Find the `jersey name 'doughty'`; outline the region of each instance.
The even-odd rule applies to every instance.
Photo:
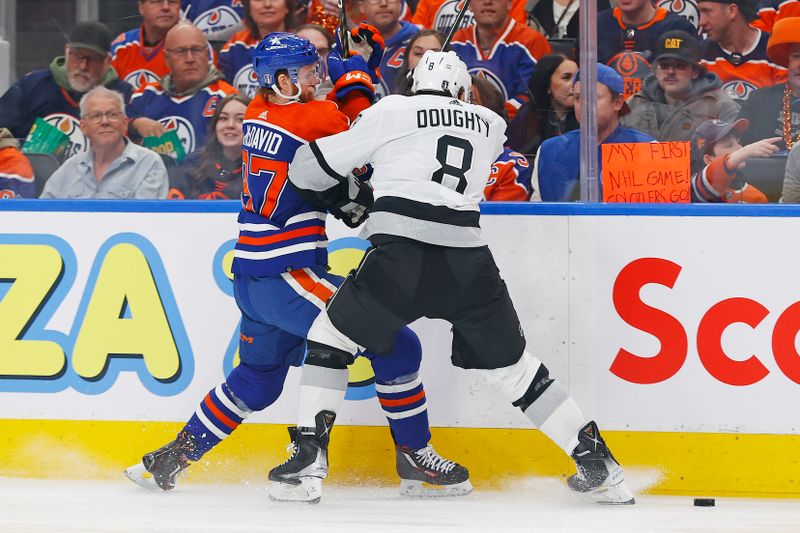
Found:
[[[489,122],[484,119],[476,113],[460,109],[447,109],[433,108],[431,109],[422,109],[418,110],[416,115],[418,128],[438,127],[454,127],[470,129],[479,133],[483,133],[488,139],[489,135]]]
[[[243,146],[254,149],[267,154],[273,155],[277,154],[280,148],[283,138],[279,133],[260,127],[249,124],[245,124],[245,131],[242,142]]]

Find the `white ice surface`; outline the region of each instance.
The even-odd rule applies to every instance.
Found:
[[[81,481],[0,479],[0,531],[17,532],[240,532],[267,531],[294,532],[462,532],[466,531],[587,532],[655,532],[728,533],[751,532],[787,533],[800,531],[800,501],[718,498],[714,508],[694,507],[691,497],[637,496],[636,506],[613,507],[584,502],[568,492],[559,479],[533,479],[503,492],[481,491],[457,499],[443,500],[410,500],[401,498],[393,488],[326,487],[322,502],[317,505],[281,504],[269,501],[266,483],[247,486],[242,484],[220,485],[181,484],[171,493],[147,492],[119,475],[118,481]]]

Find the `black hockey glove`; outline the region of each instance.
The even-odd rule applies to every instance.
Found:
[[[342,220],[348,227],[355,228],[362,224],[369,216],[368,210],[372,207],[374,200],[372,189],[366,183],[362,182],[356,178],[351,178],[340,184],[341,190],[341,200],[336,203],[329,208],[330,213],[336,218]]]

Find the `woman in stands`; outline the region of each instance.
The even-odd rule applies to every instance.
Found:
[[[234,86],[238,91],[252,98],[258,88],[258,84],[252,69],[251,53],[257,44],[267,35],[273,32],[286,31],[293,31],[297,25],[295,14],[297,7],[297,0],[243,0],[244,12],[243,22],[244,28],[232,36],[219,53],[219,67],[224,74],[227,82]]]
[[[209,125],[211,134],[205,147],[188,155],[177,170],[170,175],[171,185],[169,198],[203,199],[239,199],[242,191],[242,125],[244,114],[251,99],[239,94],[232,94],[222,98]]]
[[[555,53],[543,56],[539,61],[529,83],[530,101],[521,107],[516,116],[511,122],[506,133],[508,146],[532,159],[542,142],[549,138],[579,128],[574,111],[574,101],[572,93],[572,81],[579,66],[565,54]]]
[[[444,40],[444,36],[436,30],[428,29],[422,29],[410,39],[403,56],[403,64],[398,70],[396,81],[395,93],[406,95],[411,88],[411,82],[408,78],[408,73],[414,69],[422,57],[425,52],[429,50],[440,51]]]

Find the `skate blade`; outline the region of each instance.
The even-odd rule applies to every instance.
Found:
[[[404,497],[413,498],[438,498],[463,496],[472,492],[473,488],[469,480],[460,483],[449,485],[436,485],[417,480],[408,480],[402,479],[400,486],[400,495]]]
[[[273,481],[269,489],[269,496],[272,501],[283,502],[294,502],[315,504],[320,502],[322,490],[322,479],[314,477],[307,477],[303,478],[299,478],[297,485]]]
[[[128,468],[124,472],[126,477],[138,485],[146,489],[156,491],[161,491],[162,489],[156,484],[155,480],[150,472],[149,473],[141,462]]]
[[[615,485],[607,486],[601,486],[591,491],[584,493],[586,497],[595,502],[607,505],[631,505],[635,504],[635,499],[633,493],[627,486],[623,480]]]

